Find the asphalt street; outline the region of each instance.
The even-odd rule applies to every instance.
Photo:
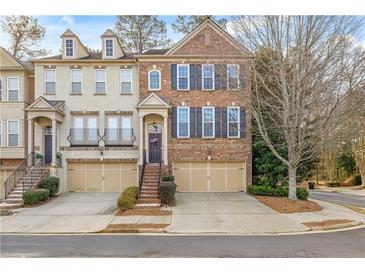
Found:
[[[312,190],[309,193],[309,197],[315,199],[330,202],[338,202],[356,206],[365,208],[365,196],[356,195],[340,193],[332,192],[328,192]]]

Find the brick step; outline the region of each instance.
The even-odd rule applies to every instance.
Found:
[[[142,191],[158,191],[158,187],[157,186],[155,187],[143,187],[142,185]]]
[[[137,203],[158,203],[161,201],[157,198],[139,198],[137,201]]]
[[[0,205],[0,209],[15,209],[20,208],[24,205],[22,204],[17,204],[19,203],[13,204],[9,204],[3,203],[1,204]]]
[[[161,204],[159,203],[154,203],[156,204],[150,203],[152,204],[135,204],[134,207],[135,208],[141,209],[146,208],[160,208],[161,206]]]
[[[16,186],[13,190],[14,191],[18,191],[16,190],[22,191],[23,190],[23,186]],[[28,189],[32,188],[32,185],[24,185],[24,190],[28,190]]]
[[[142,186],[158,186],[158,183],[156,182],[143,182]]]
[[[143,190],[142,189],[141,194],[154,195],[158,195],[158,191],[157,190],[155,191],[147,190]]]
[[[23,203],[23,199],[21,198],[6,198],[4,202],[7,204],[14,204],[18,203],[21,204]]]
[[[7,198],[7,199],[10,198],[10,199],[13,198],[22,198],[23,197],[23,193],[16,193],[10,192],[12,193],[8,195]]]
[[[22,183],[23,182],[34,182],[34,183],[38,181],[40,179],[38,176],[37,178],[33,177],[33,178],[28,177],[24,178],[24,177],[22,178],[18,181]]]
[[[19,195],[17,194],[22,195],[23,193],[23,191],[21,190],[13,190],[9,196],[13,194],[15,195]]]
[[[150,195],[152,194],[145,194],[141,193],[139,197],[139,199],[158,199],[158,195],[154,194]]]

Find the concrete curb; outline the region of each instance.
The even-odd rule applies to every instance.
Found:
[[[352,221],[354,222],[350,222],[339,224],[324,226],[319,226],[313,227],[309,230],[316,231],[321,231],[328,230],[341,229],[351,227],[358,226],[363,224],[363,222],[359,221]]]

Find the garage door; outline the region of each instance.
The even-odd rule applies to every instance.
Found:
[[[173,163],[173,174],[175,177],[175,181],[177,185],[177,190],[183,192],[233,192],[245,190],[245,179],[246,175],[245,162],[225,161],[200,161],[187,162],[177,161]]]
[[[138,178],[137,175],[137,163],[133,162],[119,162],[97,163],[89,162],[81,163],[68,163],[68,176],[69,190],[79,192],[119,192],[129,186],[136,186]]]

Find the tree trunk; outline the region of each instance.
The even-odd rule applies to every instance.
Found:
[[[290,167],[288,168],[289,176],[289,193],[288,198],[291,200],[297,200],[296,189],[296,175],[297,169],[292,167]]]
[[[361,180],[361,183],[363,184],[361,184],[364,188],[365,186],[365,173],[362,173],[360,174],[362,182]]]

